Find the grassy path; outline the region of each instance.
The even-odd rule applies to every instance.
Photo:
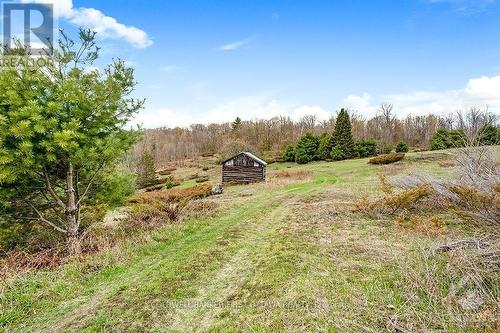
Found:
[[[240,278],[251,271],[250,260],[261,247],[284,221],[286,205],[299,194],[306,194],[328,183],[327,177],[321,176],[313,182],[259,192],[251,198],[226,209],[223,216],[203,221],[191,221],[183,231],[165,241],[141,247],[135,258],[126,265],[114,267],[109,271],[86,281],[82,276],[70,276],[66,271],[52,282],[38,276],[38,280],[49,289],[45,298],[30,300],[30,311],[37,307],[36,314],[17,323],[20,331],[46,330],[65,331],[69,329],[94,330],[104,327],[133,327],[138,330],[150,330],[149,323],[144,316],[138,323],[134,318],[139,314],[145,315],[150,310],[156,312],[165,307],[170,307],[168,301],[188,299],[192,303],[208,300],[219,300],[224,297],[225,291],[236,287]],[[198,327],[200,318],[211,317],[203,311],[170,311],[154,325],[178,327],[182,330],[187,328],[188,322]],[[3,299],[11,297],[19,299],[20,294],[5,294]],[[82,281],[80,286],[70,286],[77,280]],[[10,315],[20,317],[26,314],[19,312]]]

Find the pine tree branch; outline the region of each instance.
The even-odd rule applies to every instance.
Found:
[[[93,184],[95,178],[100,171],[104,166],[106,162],[104,159],[100,165],[89,181],[83,193],[78,200],[76,204],[78,207],[84,199],[88,193],[88,192]]]
[[[25,202],[36,212],[38,216],[37,220],[38,220],[47,224],[56,230],[63,233],[67,233],[67,231],[66,230],[59,227],[45,218],[43,215],[31,202],[27,201]]]
[[[47,189],[50,194],[59,206],[60,206],[65,209],[66,209],[66,205],[64,203],[53,189],[52,184],[51,186],[50,180],[47,173],[44,170],[43,174],[44,176]]]

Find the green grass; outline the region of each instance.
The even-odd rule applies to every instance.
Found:
[[[185,221],[181,224],[168,224],[153,231],[147,241],[137,242],[132,240],[114,251],[100,254],[83,262],[73,262],[56,269],[34,272],[1,285],[0,329],[23,332],[40,331],[138,331],[176,332],[195,331],[228,332],[244,331],[255,332],[283,331],[378,332],[399,326],[409,330],[479,331],[485,327],[470,319],[477,313],[463,314],[450,293],[461,277],[447,276],[451,263],[447,256],[432,256],[426,249],[445,240],[399,229],[391,220],[371,219],[351,212],[351,202],[358,194],[378,192],[377,174],[396,172],[386,167],[367,164],[367,159],[336,162],[315,162],[303,166],[287,163],[271,164],[267,173],[286,168],[304,168],[315,173],[312,181],[292,181],[282,184],[262,184],[228,187],[222,196],[211,198],[220,204],[221,209],[213,216]],[[418,162],[395,165],[398,174],[418,168],[446,177],[451,171],[434,163]],[[180,186],[191,186],[186,182]]]

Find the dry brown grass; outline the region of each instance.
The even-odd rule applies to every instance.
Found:
[[[405,229],[420,232],[428,236],[434,236],[446,234],[447,230],[446,224],[444,222],[440,217],[435,215],[429,216],[420,216],[416,215],[408,217],[400,216],[396,217],[396,224],[401,227]]]
[[[181,189],[174,189],[144,193],[137,194],[131,197],[129,200],[130,203],[135,203],[148,204],[156,202],[184,202],[196,198],[201,198],[210,195],[211,186],[207,184],[197,185],[189,188]]]
[[[272,174],[273,177],[278,178],[290,178],[299,180],[310,179],[313,177],[313,172],[309,170],[299,169],[291,169],[289,170],[279,170],[273,173]]]

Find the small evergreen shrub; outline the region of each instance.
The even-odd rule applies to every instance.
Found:
[[[441,128],[438,129],[429,142],[429,148],[432,150],[440,150],[444,149],[460,147],[464,147],[467,141],[467,135],[462,129],[448,131],[447,129]]]
[[[392,149],[392,146],[386,143],[387,142],[378,141],[376,145],[376,155],[383,154],[387,154],[391,153]]]
[[[408,144],[403,141],[401,141],[396,145],[395,150],[397,153],[405,153],[409,151],[409,147]]]
[[[136,187],[136,180],[133,174],[122,172],[116,172],[105,176],[104,179],[104,184],[100,191],[96,194],[96,202],[108,204],[108,205],[113,207],[118,206],[124,203],[128,197],[135,193]]]
[[[295,147],[292,145],[288,145],[285,149],[285,151],[283,155],[283,160],[286,162],[294,162],[295,160]]]
[[[338,161],[343,160],[347,158],[344,150],[338,145],[335,145],[331,151],[331,157],[334,161]]]
[[[479,135],[479,143],[482,145],[496,145],[500,144],[500,129],[497,128],[491,125],[486,125],[480,130]]]
[[[378,156],[375,157],[369,160],[370,165],[371,164],[389,164],[397,162],[403,159],[405,155],[404,153],[389,153],[391,154],[386,154]]]
[[[376,149],[377,143],[373,140],[360,140],[355,142],[354,147],[354,152],[356,157],[363,158],[372,156],[376,155]]]

